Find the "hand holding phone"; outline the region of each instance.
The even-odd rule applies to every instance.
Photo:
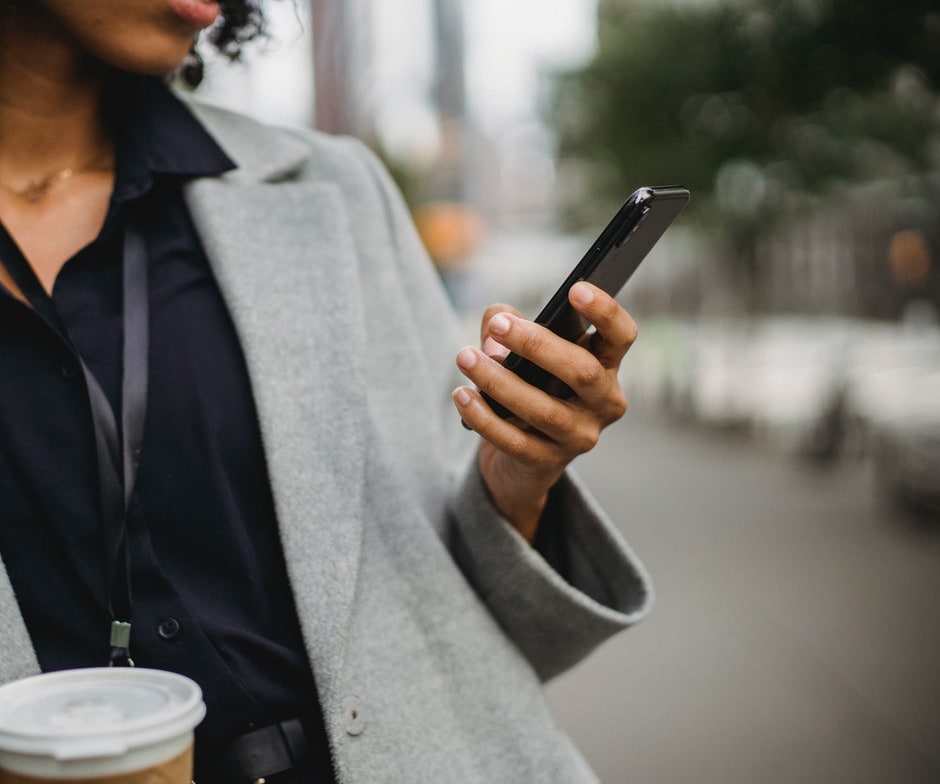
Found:
[[[686,205],[690,197],[689,190],[679,186],[661,187],[643,187],[634,192],[625,202],[534,320],[569,341],[577,342],[590,326],[572,307],[568,299],[568,291],[577,281],[586,280],[613,296],[617,295],[661,236]],[[502,364],[526,381],[558,397],[568,397],[572,392],[565,384],[542,368],[514,353],[510,353]],[[484,393],[484,397],[496,413],[505,418],[512,415],[507,409]]]

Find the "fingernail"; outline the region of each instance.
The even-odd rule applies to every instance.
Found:
[[[506,334],[510,330],[511,323],[506,315],[501,313],[494,316],[491,320],[489,326],[490,331],[495,334],[500,335]]]
[[[471,398],[470,394],[465,387],[457,387],[453,393],[453,398],[457,405],[461,406],[465,406],[470,402]]]
[[[580,304],[587,305],[594,299],[594,293],[591,287],[582,282],[575,283],[570,290],[570,297]]]
[[[477,357],[476,354],[472,348],[467,347],[459,351],[456,359],[458,367],[462,370],[469,370],[473,368],[477,361]]]
[[[507,348],[490,337],[487,337],[483,345],[483,351],[490,357],[499,361],[505,358],[510,352]]]

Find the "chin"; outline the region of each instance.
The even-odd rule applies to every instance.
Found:
[[[160,62],[146,63],[139,66],[123,69],[140,75],[157,76],[168,76],[177,72],[182,67],[185,57],[185,56],[171,62]]]
[[[165,75],[176,71],[181,65],[192,46],[194,39],[190,38],[184,41],[153,42],[148,45],[138,45],[132,50],[111,53],[110,57],[104,58],[108,64],[121,70],[144,75]]]

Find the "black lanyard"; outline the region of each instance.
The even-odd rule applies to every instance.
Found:
[[[129,646],[130,642],[132,598],[129,548],[127,522],[142,445],[147,403],[149,332],[148,272],[146,243],[141,227],[131,214],[126,222],[123,249],[123,345],[121,427],[119,431],[113,409],[96,378],[86,364],[32,270],[18,252],[4,260],[5,266],[34,309],[61,334],[80,360],[90,402],[96,445],[102,518],[106,544],[108,610],[111,622],[109,664],[133,666]]]

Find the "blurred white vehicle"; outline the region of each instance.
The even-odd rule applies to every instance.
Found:
[[[873,462],[879,486],[892,497],[906,505],[940,512],[940,361],[935,367],[909,369],[892,374],[890,390],[885,387],[885,407],[871,424]]]
[[[829,454],[837,448],[836,416],[844,369],[843,361],[849,330],[845,322],[835,319],[803,318],[789,317],[763,320],[756,325],[750,344],[748,367],[749,408],[752,429],[758,437],[774,446],[799,454],[814,455]]]
[[[689,373],[690,379],[686,386],[690,397],[689,406],[693,415],[698,421],[711,425],[726,427],[744,425],[750,421],[752,397],[750,387],[749,359],[751,325],[747,320],[721,319],[698,322],[692,334]]]
[[[851,327],[844,320],[787,316],[754,320],[702,321],[693,332],[689,378],[686,384],[692,413],[697,420],[707,424],[744,427],[772,447],[801,454],[819,454],[831,452],[839,435],[833,430],[843,386],[845,346],[850,339]]]

